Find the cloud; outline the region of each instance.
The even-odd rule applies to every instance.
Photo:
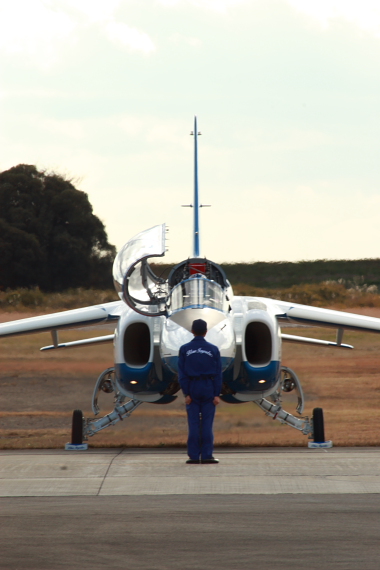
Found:
[[[120,44],[133,50],[141,51],[148,54],[155,51],[156,47],[150,37],[144,32],[142,32],[123,23],[114,21],[109,21],[105,27],[105,32],[108,39],[117,44]]]
[[[142,115],[138,116],[124,114],[116,119],[115,124],[130,138],[139,139],[154,146],[157,150],[160,147],[156,145],[170,144],[178,148],[184,147],[187,148],[189,140],[183,135],[189,131],[189,126],[187,121],[181,121],[174,119],[160,119],[154,116],[146,116]]]
[[[362,0],[359,2],[356,0],[284,0],[298,11],[303,13],[319,21],[323,28],[327,28],[333,20],[339,19],[343,19],[366,31],[372,32],[379,36],[380,32],[380,6],[377,0]]]
[[[169,41],[175,44],[186,44],[191,46],[192,47],[198,47],[202,46],[203,43],[201,39],[196,37],[192,37],[183,35],[177,32],[170,36]]]
[[[85,126],[82,121],[76,120],[61,119],[61,120],[37,115],[29,118],[30,125],[36,129],[46,131],[51,135],[58,136],[62,140],[66,138],[73,139],[85,139]]]
[[[225,13],[229,9],[242,4],[248,4],[250,0],[158,0],[159,3],[167,7],[174,7],[182,5],[189,5],[194,7],[213,11],[221,13]]]
[[[156,49],[154,43],[145,32],[138,30],[116,20],[115,15],[117,8],[122,4],[121,0],[54,0],[12,0],[12,2],[0,2],[0,51],[8,55],[21,55],[25,56],[42,69],[48,69],[57,62],[69,46],[77,42],[86,28],[96,25],[112,43],[124,46],[136,51],[150,53]]]
[[[9,54],[23,54],[28,56],[44,68],[48,67],[57,59],[57,43],[63,40],[67,40],[72,34],[76,26],[75,22],[65,13],[51,8],[44,2],[40,0],[13,0],[12,2],[2,3],[0,7],[0,50]]]
[[[88,23],[102,22],[114,17],[114,14],[121,4],[121,0],[52,0],[56,5],[60,6],[61,9],[70,8],[76,13],[78,18],[78,12],[83,15]]]

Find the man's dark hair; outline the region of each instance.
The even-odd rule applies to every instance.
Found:
[[[207,331],[207,324],[204,320],[200,319],[198,319],[193,321],[192,326],[192,331],[196,336],[200,335],[204,335]]]

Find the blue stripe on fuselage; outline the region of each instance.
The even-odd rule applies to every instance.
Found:
[[[230,366],[225,372],[223,379],[231,391],[235,393],[256,392],[261,392],[269,390],[275,386],[279,376],[281,364],[279,361],[270,361],[267,365],[260,367],[251,366],[247,361],[242,361],[239,372],[235,380],[233,376],[233,367]],[[266,380],[260,384],[259,380]]]
[[[268,390],[276,385],[280,371],[280,367],[281,365],[279,361],[271,361],[267,366],[255,368],[245,361],[242,366],[240,372],[242,380],[248,381],[250,386],[249,390],[258,391]],[[265,380],[265,383],[260,383],[260,380]],[[236,390],[241,391],[245,390]]]
[[[170,383],[177,380],[177,374],[178,356],[173,356],[162,361],[162,380],[159,379],[153,362],[150,362],[145,366],[141,368],[133,368],[124,363],[119,363],[115,364],[116,377],[123,388],[129,391],[137,394],[140,392],[163,393]],[[223,381],[233,393],[260,392],[269,390],[275,386],[279,376],[281,363],[278,361],[271,361],[268,365],[261,367],[253,367],[246,361],[242,361],[237,378],[234,380],[233,376],[234,368],[234,359],[222,356]],[[260,383],[259,380],[265,380],[265,383]],[[131,384],[132,381],[137,383]]]
[[[129,391],[137,394],[140,392],[163,393],[169,384],[176,380],[177,375],[170,370],[167,366],[163,365],[162,368],[162,380],[160,380],[157,374],[155,366],[153,362],[149,362],[148,364],[140,368],[131,367],[124,363],[115,363],[116,378],[122,387]]]

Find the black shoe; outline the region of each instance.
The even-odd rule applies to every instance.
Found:
[[[204,464],[218,464],[219,462],[219,460],[213,457],[212,457],[208,459],[201,459],[201,463]]]
[[[199,460],[189,459],[186,462],[186,464],[198,464],[200,463]]]

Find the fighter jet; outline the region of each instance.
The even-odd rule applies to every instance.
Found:
[[[303,416],[304,397],[300,381],[294,371],[282,364],[281,357],[281,342],[309,344],[345,349],[354,348],[342,342],[345,329],[380,333],[380,319],[266,298],[234,295],[231,285],[222,267],[201,255],[199,215],[202,205],[199,200],[198,177],[198,128],[195,116],[193,134],[194,140],[194,184],[193,211],[193,255],[174,266],[167,279],[156,276],[149,262],[166,254],[166,225],[161,224],[137,234],[122,247],[114,260],[113,271],[114,284],[119,297],[118,301],[0,324],[0,336],[11,336],[50,331],[53,343],[40,349],[44,351],[77,348],[102,343],[114,343],[114,365],[101,373],[95,384],[92,402],[94,417],[84,418],[81,410],[74,410],[72,420],[72,438],[66,449],[85,449],[88,438],[127,417],[142,403],[168,404],[175,400],[180,389],[178,378],[178,353],[181,345],[191,340],[191,324],[200,317],[208,323],[207,340],[218,346],[221,354],[223,374],[222,400],[230,404],[253,402],[269,416],[300,431],[308,437],[310,447],[327,447],[332,445],[324,436],[323,410],[315,407],[312,418]],[[334,328],[337,332],[335,342],[286,334],[281,331],[282,324],[299,324]],[[59,330],[88,327],[111,325],[115,327],[114,334],[65,343],[59,343]],[[100,392],[114,394],[114,410],[100,418],[99,397]],[[295,415],[283,410],[283,395],[294,390],[297,395]]]

